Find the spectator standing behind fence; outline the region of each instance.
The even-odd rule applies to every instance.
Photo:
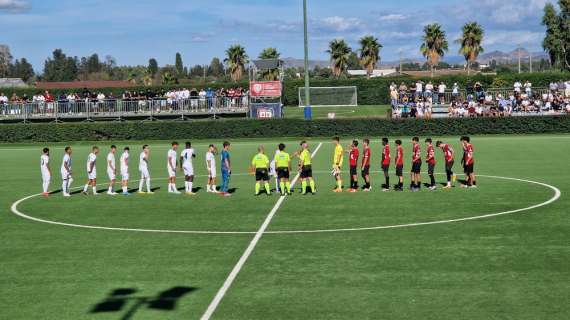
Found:
[[[459,85],[456,83],[454,83],[452,91],[452,95],[455,101],[456,100],[459,98]]]
[[[443,104],[445,103],[445,94],[447,87],[445,84],[446,83],[441,82],[438,87],[438,103]]]
[[[567,80],[565,83],[565,97],[570,98],[570,80]]]
[[[423,82],[420,80],[419,79],[416,83],[415,91],[416,95],[416,97],[421,97],[423,93]]]
[[[533,95],[532,94],[532,84],[529,80],[525,81],[524,87],[525,89],[525,93],[529,96]]]

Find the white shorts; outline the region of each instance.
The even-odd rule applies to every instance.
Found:
[[[93,170],[90,174],[88,171],[88,178],[89,180],[93,180],[97,178],[97,174],[96,170]]]
[[[141,179],[145,179],[150,178],[150,174],[149,173],[148,168],[139,168],[140,173],[141,175]]]
[[[214,168],[210,168],[209,173],[208,171],[209,178],[216,178],[217,176],[217,171],[215,167]]]
[[[128,170],[124,171],[126,170],[121,170],[121,176],[123,181],[125,181],[129,180],[129,174]]]
[[[116,180],[116,175],[114,171],[112,170],[107,170],[107,173],[109,180]]]
[[[176,173],[175,170],[171,170],[173,169],[169,166],[168,165],[167,169],[169,177],[170,178],[176,177]]]
[[[43,171],[42,169],[42,180],[45,182],[49,182],[51,180],[51,176],[49,172],[47,171]]]
[[[69,174],[66,170],[62,170],[61,173],[62,180],[69,180],[67,179],[71,178],[71,174]]]
[[[186,176],[192,176],[194,175],[194,171],[193,166],[188,164],[184,164],[183,167],[185,177]]]

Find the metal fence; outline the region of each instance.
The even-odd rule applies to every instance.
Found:
[[[0,104],[0,120],[24,121],[45,120],[62,121],[76,119],[93,120],[99,118],[103,118],[120,120],[124,118],[146,118],[151,120],[155,118],[167,117],[171,118],[176,117],[182,118],[187,117],[208,115],[212,116],[230,114],[242,114],[247,115],[249,108],[249,99],[246,95],[236,97],[223,97],[176,99],[128,100],[115,99],[95,100],[90,99],[69,101],[65,100],[50,102],[25,102]]]

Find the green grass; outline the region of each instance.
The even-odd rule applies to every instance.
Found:
[[[361,105],[363,106],[349,107],[351,106],[343,107],[315,107],[312,109],[313,119],[327,119],[330,112],[331,113],[335,113],[337,118],[386,118],[388,110],[390,109],[390,105]],[[285,118],[293,118],[300,119],[304,118],[304,109],[296,106],[285,107],[284,112]]]
[[[570,150],[570,135],[556,136],[474,136],[477,173],[534,180],[554,185],[562,190],[562,197],[553,204],[526,212],[486,219],[406,228],[334,233],[290,234],[264,234],[214,314],[214,319],[567,319],[570,309],[567,302],[570,297],[570,230],[567,161]],[[42,144],[0,145],[0,160],[3,170],[0,192],[2,245],[0,249],[0,319],[119,319],[130,315],[130,319],[199,319],[252,239],[254,234],[213,235],[129,232],[72,228],[27,220],[10,213],[10,205],[22,197],[40,192],[39,155]],[[548,200],[554,193],[547,188],[522,182],[479,177],[479,189],[409,193],[380,192],[381,175],[377,173],[380,149],[379,141],[373,142],[373,193],[337,194],[330,192],[333,182],[329,172],[332,147],[329,141],[324,141],[314,160],[315,176],[319,192],[314,196],[302,196],[297,193],[285,200],[269,226],[268,231],[304,230],[371,227],[460,218],[522,208]],[[47,199],[35,197],[22,203],[17,209],[33,217],[60,222],[110,227],[205,231],[257,231],[279,197],[253,197],[253,177],[247,174],[247,168],[258,144],[263,143],[271,152],[278,141],[260,140],[241,140],[234,143],[232,153],[234,169],[231,186],[237,190],[232,198],[223,198],[200,191],[196,197],[172,196],[165,192],[167,142],[151,142],[151,172],[154,186],[162,188],[153,196],[111,197],[102,194],[97,198],[78,195],[66,200],[57,193]],[[106,299],[113,290],[122,288],[137,290],[131,297],[151,298],[173,287],[192,288],[171,310],[154,309],[130,299],[120,311],[92,313],[93,308]],[[75,187],[84,183],[86,159],[90,143],[74,144]],[[209,141],[196,142],[196,187],[205,187],[204,152]],[[59,169],[63,144],[53,144],[52,151],[53,189],[60,189]],[[106,183],[105,157],[109,143],[98,143],[102,150],[98,163],[99,183]],[[135,160],[141,143],[129,142]],[[456,137],[445,137],[456,149],[460,150]],[[297,140],[285,139],[290,150],[296,148]],[[406,160],[410,157],[409,138],[405,138]],[[137,180],[136,165],[131,163],[131,176]],[[438,152],[438,170],[442,171],[441,152]],[[313,150],[321,141],[311,141]]]

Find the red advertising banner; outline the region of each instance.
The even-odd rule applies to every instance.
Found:
[[[250,96],[255,97],[280,97],[282,94],[282,87],[281,82],[277,81],[265,81],[263,82],[255,81],[250,83]]]

